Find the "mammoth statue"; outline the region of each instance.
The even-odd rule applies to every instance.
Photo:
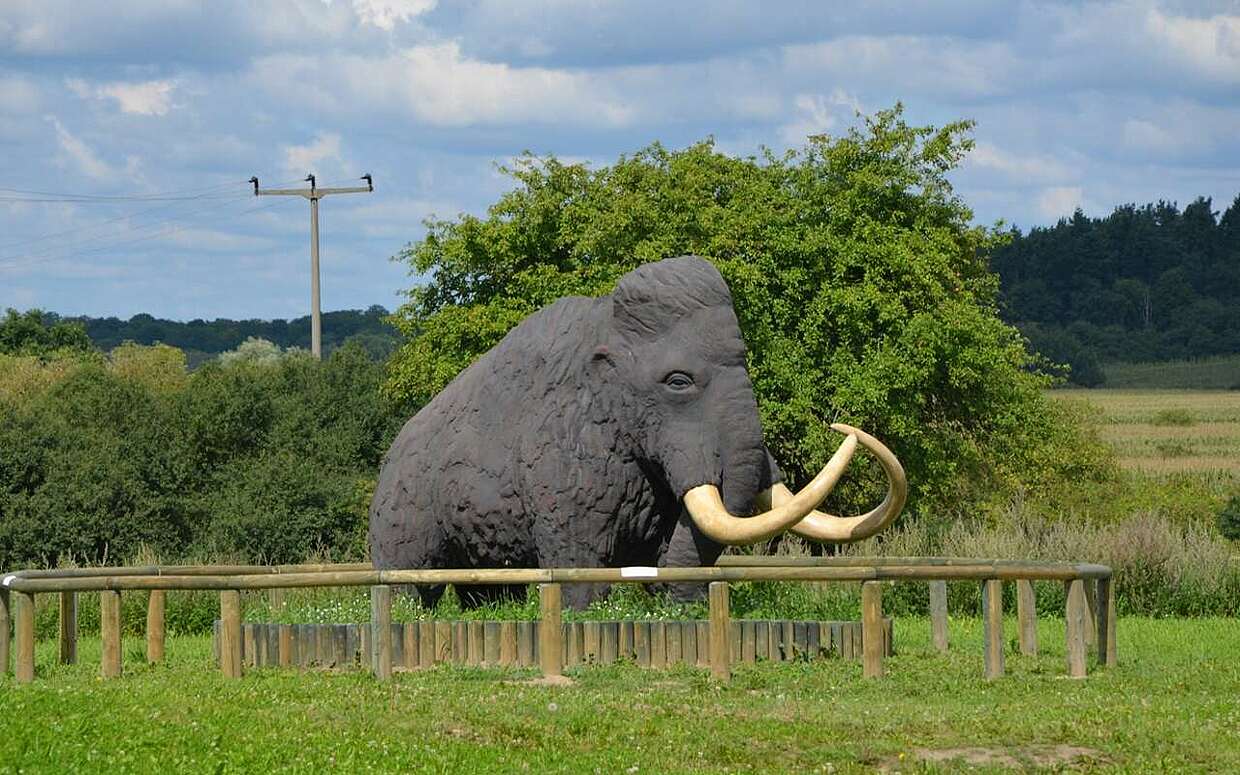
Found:
[[[795,495],[781,483],[782,474],[764,445],[757,404],[746,368],[746,350],[725,281],[710,262],[686,255],[643,265],[623,276],[612,293],[601,298],[567,297],[526,318],[407,422],[388,451],[370,507],[369,545],[376,568],[612,567],[630,565],[692,566],[713,564],[726,545],[752,544],[789,530],[815,541],[844,542],[871,536],[891,522],[902,509],[908,491],[902,467],[888,449],[867,434],[843,424],[831,426],[845,435],[839,450],[811,482]],[[883,502],[867,514],[845,518],[816,511],[844,471],[858,443],[877,457],[890,482]],[[573,584],[565,587],[565,603],[579,608],[607,592],[604,585]],[[474,586],[458,590],[467,606],[524,591],[520,589]],[[434,605],[443,587],[420,587],[424,603]],[[682,597],[700,594],[700,589],[678,584],[673,593]]]

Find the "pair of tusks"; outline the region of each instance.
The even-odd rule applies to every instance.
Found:
[[[732,545],[750,544],[769,539],[787,530],[811,540],[823,542],[853,542],[874,535],[893,521],[900,513],[907,499],[907,481],[903,467],[891,451],[875,438],[856,428],[836,423],[831,428],[846,435],[844,442],[815,478],[795,495],[781,482],[757,495],[756,506],[762,512],[751,517],[737,517],[728,512],[716,486],[708,484],[692,488],[683,497],[684,507],[703,533],[721,543]],[[832,490],[848,466],[858,443],[870,451],[884,469],[888,482],[887,494],[878,507],[860,516],[840,517],[815,509]]]

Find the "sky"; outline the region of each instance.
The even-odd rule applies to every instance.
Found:
[[[819,2],[500,0],[3,0],[0,20],[0,307],[126,318],[140,312],[176,319],[297,317],[309,309],[309,204],[299,197],[254,197],[248,179],[256,174],[264,187],[297,187],[312,172],[320,186],[359,186],[358,176],[372,173],[376,190],[321,200],[323,309],[396,307],[415,278],[392,256],[424,234],[423,219],[482,213],[512,184],[497,168],[525,150],[603,166],[656,140],[676,149],[711,136],[725,153],[799,147],[810,133],[842,134],[863,115],[903,102],[909,123],[937,125],[963,118],[976,120],[976,149],[950,178],[980,224],[1049,225],[1079,209],[1100,217],[1120,203],[1211,197],[1221,211],[1240,193],[1240,0],[1225,2]]]

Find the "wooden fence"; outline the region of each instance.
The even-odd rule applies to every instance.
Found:
[[[146,635],[148,660],[159,662],[164,656],[164,609],[167,591],[206,589],[220,592],[219,665],[225,677],[242,676],[244,645],[240,600],[241,590],[355,586],[371,586],[371,630],[367,652],[371,669],[381,681],[392,676],[395,629],[391,621],[392,586],[412,584],[539,584],[541,618],[536,624],[536,661],[546,676],[560,675],[576,639],[566,639],[561,607],[561,583],[604,583],[709,582],[709,615],[705,635],[707,662],[715,679],[728,680],[734,658],[727,583],[742,581],[858,582],[862,585],[861,653],[865,677],[881,676],[888,642],[882,609],[883,581],[919,581],[928,582],[933,640],[938,648],[947,649],[946,581],[976,581],[982,584],[985,677],[994,678],[1004,674],[1002,584],[1016,582],[1021,652],[1037,653],[1033,582],[1064,582],[1068,596],[1065,610],[1068,675],[1085,677],[1087,650],[1092,643],[1103,666],[1116,663],[1114,591],[1109,567],[1087,564],[1002,561],[961,558],[815,558],[728,556],[715,567],[679,568],[626,567],[616,568],[416,570],[379,570],[363,565],[241,566],[170,566],[22,571],[0,577],[0,673],[9,671],[11,619],[14,625],[14,674],[19,684],[35,679],[35,594],[60,595],[60,661],[76,661],[76,594],[96,591],[100,596],[102,655],[101,673],[106,679],[122,674],[120,593],[139,590],[150,591]],[[701,636],[694,625],[695,651]],[[485,624],[480,645],[485,652]],[[504,649],[502,633],[496,647]]]

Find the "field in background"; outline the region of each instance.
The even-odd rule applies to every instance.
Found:
[[[1240,391],[1172,390],[1096,390],[1056,390],[1051,394],[1060,400],[1083,401],[1090,409],[1089,413],[1102,439],[1113,447],[1123,468],[1150,473],[1181,472],[1240,478]]]
[[[37,681],[21,688],[0,677],[0,706],[5,709],[5,732],[0,737],[0,771],[389,772],[604,772],[608,773],[957,771],[965,767],[1140,772],[1240,770],[1240,714],[1233,695],[1240,682],[1240,629],[1233,620],[1120,620],[1120,665],[1080,681],[1065,680],[1063,621],[1042,619],[1039,657],[1023,657],[1014,651],[1015,621],[1008,617],[1007,676],[994,682],[982,679],[981,627],[977,619],[952,619],[950,654],[933,652],[924,618],[896,621],[896,651],[882,680],[863,680],[857,661],[739,665],[731,685],[714,684],[705,670],[684,668],[655,673],[629,665],[570,670],[571,686],[543,686],[532,671],[448,667],[397,674],[389,685],[358,672],[256,670],[239,681],[224,680],[212,666],[210,637],[171,638],[165,666],[145,666],[139,641],[125,641],[125,677],[102,683],[98,678],[98,639],[81,642],[81,665],[55,666],[55,642],[39,644]]]
[[[1106,388],[1120,390],[1140,389],[1144,390],[1167,389],[1198,390],[1240,390],[1240,354],[1193,360],[1145,363],[1111,363],[1102,365]]]

